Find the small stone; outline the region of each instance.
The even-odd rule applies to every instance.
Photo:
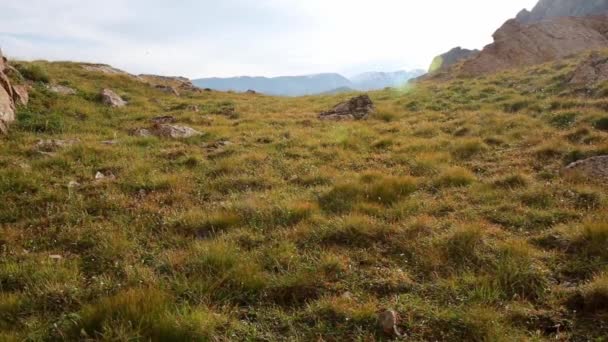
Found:
[[[75,181],[70,181],[68,184],[68,188],[72,189],[73,188],[77,188],[81,186],[81,184]]]
[[[399,331],[397,326],[398,324],[399,317],[396,311],[388,309],[389,310],[384,310],[379,313],[378,318],[378,322],[380,327],[385,334],[389,336],[396,337],[400,337],[403,335]]]
[[[75,139],[60,140],[58,139],[42,139],[37,142],[36,146],[39,152],[53,152],[58,150],[62,148],[68,147],[73,145],[79,143],[79,140]]]
[[[95,180],[98,181],[115,180],[116,178],[110,171],[102,172],[98,171],[95,176]]]
[[[120,96],[111,90],[109,89],[103,89],[100,96],[101,96],[102,103],[112,107],[122,107],[128,104],[127,103],[127,102],[123,100]]]
[[[59,255],[49,255],[49,258],[52,260],[58,261],[63,259],[63,256]]]

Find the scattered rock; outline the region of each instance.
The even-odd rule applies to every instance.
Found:
[[[380,327],[385,334],[392,337],[401,337],[402,335],[398,329],[398,323],[399,317],[396,311],[388,309],[389,310],[384,310],[379,313],[378,318],[378,322]]]
[[[124,106],[128,103],[121,98],[121,97],[111,90],[109,89],[103,89],[101,93],[102,104],[103,103],[112,107],[122,107]]]
[[[68,184],[68,188],[70,189],[77,188],[81,186],[81,184],[75,181],[70,181]]]
[[[156,85],[155,88],[163,92],[174,95],[175,96],[180,96],[180,94],[176,88],[172,86],[162,85]]]
[[[111,145],[117,145],[119,143],[118,140],[104,140],[106,141],[101,141],[101,144],[113,146]]]
[[[319,118],[323,120],[363,120],[368,118],[370,114],[375,111],[374,104],[368,95],[362,95],[337,105],[331,110],[320,114]]]
[[[152,131],[153,134],[162,137],[178,139],[183,138],[187,138],[195,136],[201,135],[202,133],[187,126],[165,124],[155,125]]]
[[[74,95],[77,93],[75,89],[66,86],[60,85],[47,85],[47,89],[52,92],[55,93],[62,95]]]
[[[62,260],[63,258],[63,256],[59,255],[49,255],[49,259],[56,261]]]
[[[565,176],[582,177],[592,180],[603,181],[608,181],[608,154],[603,156],[597,156],[582,160],[572,163],[565,168],[563,172]]]
[[[71,146],[80,142],[76,139],[63,140],[55,139],[43,139],[36,142],[36,147],[38,151],[45,152],[54,152],[60,149]]]
[[[141,137],[147,137],[152,136],[152,132],[148,129],[144,128],[139,128],[132,130],[130,133],[131,135]]]
[[[14,99],[16,103],[25,106],[29,103],[29,98],[28,87],[24,85],[14,85],[13,87]]]
[[[190,105],[186,107],[186,110],[194,112],[197,112],[197,114],[200,110],[199,106],[197,105]]]
[[[231,142],[227,140],[218,140],[218,141],[206,144],[203,146],[209,151],[215,151],[220,150],[224,148],[232,145],[232,142]]]
[[[583,86],[590,88],[597,84],[608,80],[608,57],[601,56],[597,53],[593,53],[578,66],[571,75],[569,83],[572,85]]]
[[[98,171],[95,176],[95,182],[110,181],[117,179],[111,171],[103,171],[105,172]]]
[[[123,75],[132,77],[136,77],[126,72],[116,68],[114,68],[108,65],[102,64],[85,64],[82,66],[85,70],[93,72],[99,72],[104,74],[115,75]]]
[[[158,116],[151,119],[151,121],[155,124],[162,124],[175,123],[176,121],[175,117],[171,116]]]

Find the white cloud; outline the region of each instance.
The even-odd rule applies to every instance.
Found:
[[[371,1],[349,0],[225,0],[221,1],[197,0],[109,0],[99,3],[77,0],[0,0],[0,44],[8,55],[26,59],[73,60],[103,62],[137,73],[152,73],[190,76],[264,75],[297,74],[324,72],[354,72],[375,69],[426,67],[432,57],[457,45],[478,49],[491,41],[491,34],[506,20],[525,7],[530,8],[537,0],[424,0],[377,0]]]

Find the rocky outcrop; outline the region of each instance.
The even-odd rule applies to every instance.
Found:
[[[121,97],[111,90],[109,89],[103,89],[100,95],[102,103],[112,107],[122,107],[124,106],[128,103],[121,98]]]
[[[109,75],[122,75],[132,77],[136,77],[124,71],[110,66],[105,64],[83,64],[82,67],[86,70],[92,72],[97,72]]]
[[[197,92],[201,90],[193,84],[190,80],[184,77],[166,76],[150,75],[146,74],[138,75],[138,78],[162,91],[173,94],[179,97],[179,91],[188,91]]]
[[[599,16],[579,17],[561,17],[548,19],[537,23],[529,24],[524,24],[515,19],[507,21],[494,35],[494,43],[487,46],[477,55],[464,62],[459,73],[464,75],[473,76],[487,74],[513,68],[535,65],[556,60],[589,50],[596,50],[608,47],[608,14]]]
[[[598,181],[608,181],[608,154],[603,156],[599,156],[593,157],[575,162],[569,165],[565,168],[563,172],[566,176],[583,177],[591,180]]]
[[[460,47],[457,47],[443,54],[436,57],[433,61],[429,69],[430,73],[446,69],[451,66],[476,54],[479,53],[479,50],[474,50],[464,49]]]
[[[202,133],[190,127],[178,125],[160,124],[155,126],[152,131],[153,134],[161,137],[178,139],[187,138],[195,136],[201,135]]]
[[[29,103],[29,97],[28,86],[24,85],[14,85],[13,87],[14,97],[14,101],[18,104],[25,106]]]
[[[50,91],[57,94],[64,95],[75,95],[77,92],[73,89],[69,87],[61,85],[48,85],[47,88]]]
[[[45,139],[37,141],[36,146],[37,150],[43,152],[54,152],[60,149],[72,146],[80,142],[79,140],[75,139],[64,140],[54,139]]]
[[[135,136],[144,137],[156,136],[160,137],[178,139],[187,138],[196,136],[204,134],[190,127],[181,125],[176,125],[168,124],[168,122],[174,122],[171,117],[167,116],[165,117],[157,117],[158,120],[152,120],[153,124],[151,128],[138,128],[131,131],[131,135]],[[166,120],[162,119],[166,118]]]
[[[9,67],[7,59],[3,56],[0,50],[0,135],[8,133],[8,127],[15,119],[15,111],[17,105],[26,105],[29,99],[27,92],[27,87],[23,86],[13,85],[7,74]]]
[[[600,83],[608,80],[608,56],[603,56],[597,53],[592,53],[589,57],[579,64],[575,70],[572,73],[569,81],[570,85],[588,88],[591,88]]]
[[[346,120],[363,120],[368,118],[375,110],[374,104],[368,95],[362,95],[341,103],[337,105],[331,110],[323,112],[318,117],[323,120],[333,120],[337,121]]]
[[[524,9],[517,15],[516,20],[521,23],[528,24],[538,22],[549,18],[569,16],[583,16],[604,14],[608,14],[608,0],[540,0],[536,6],[530,11]]]
[[[172,86],[164,85],[156,85],[155,88],[165,93],[170,94],[176,96],[180,96],[180,94],[176,88]]]

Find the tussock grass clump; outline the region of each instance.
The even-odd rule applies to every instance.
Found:
[[[451,152],[453,156],[459,159],[469,159],[485,151],[487,147],[484,142],[479,139],[468,139],[458,143],[453,147]]]
[[[515,189],[524,187],[528,185],[530,181],[527,177],[521,174],[512,174],[496,180],[493,183],[496,187],[508,189]]]
[[[201,238],[212,236],[223,232],[231,228],[236,227],[242,222],[241,218],[236,214],[229,212],[204,213],[204,212],[196,210],[187,212],[178,217],[173,224],[174,228],[183,233]]]
[[[460,167],[451,167],[441,173],[434,181],[434,185],[439,188],[462,187],[467,186],[473,183],[476,179],[475,175],[467,169]]]
[[[342,219],[335,224],[328,225],[321,230],[319,238],[323,243],[359,247],[370,247],[377,243],[383,243],[389,241],[392,234],[394,234],[394,229],[386,225],[364,216],[358,215],[352,215]]]
[[[597,120],[593,123],[593,127],[599,130],[606,131],[608,131],[608,117],[604,117]]]
[[[143,338],[151,340],[168,341],[206,340],[216,334],[219,328],[228,322],[225,318],[204,308],[187,309],[180,312],[176,311],[170,295],[157,289],[149,288],[124,290],[111,297],[105,298],[95,304],[86,306],[82,311],[76,329],[74,329],[73,336],[107,339],[129,340]]]
[[[572,238],[572,248],[576,248],[577,254],[588,257],[599,257],[604,260],[608,260],[608,221],[591,221],[580,226]]]
[[[33,63],[26,64],[24,63],[19,63],[14,66],[24,78],[28,80],[36,82],[49,83],[50,81],[50,77],[46,69],[41,65]]]
[[[501,291],[505,299],[511,299],[515,296],[521,298],[535,301],[542,299],[545,295],[549,284],[546,272],[535,260],[532,247],[524,243],[514,241],[508,243],[501,248],[498,255],[491,281],[493,286]]]
[[[603,273],[598,275],[594,278],[592,282],[584,286],[582,290],[582,295],[584,302],[584,310],[589,313],[604,312],[608,312],[608,273]]]
[[[555,127],[559,129],[566,129],[571,127],[575,124],[576,120],[579,115],[579,113],[571,112],[567,112],[565,113],[561,113],[553,115],[549,120],[550,124]]]
[[[483,253],[486,246],[484,228],[478,225],[471,225],[458,228],[449,236],[445,242],[445,251],[449,262],[455,265],[459,268],[466,269],[470,269],[481,266],[484,260]]]
[[[319,204],[324,210],[332,212],[345,212],[351,210],[358,202],[370,202],[385,205],[391,205],[416,191],[418,187],[417,181],[411,177],[386,177],[376,174],[368,174],[361,177],[358,183],[352,182],[335,186],[331,191],[320,197]]]

